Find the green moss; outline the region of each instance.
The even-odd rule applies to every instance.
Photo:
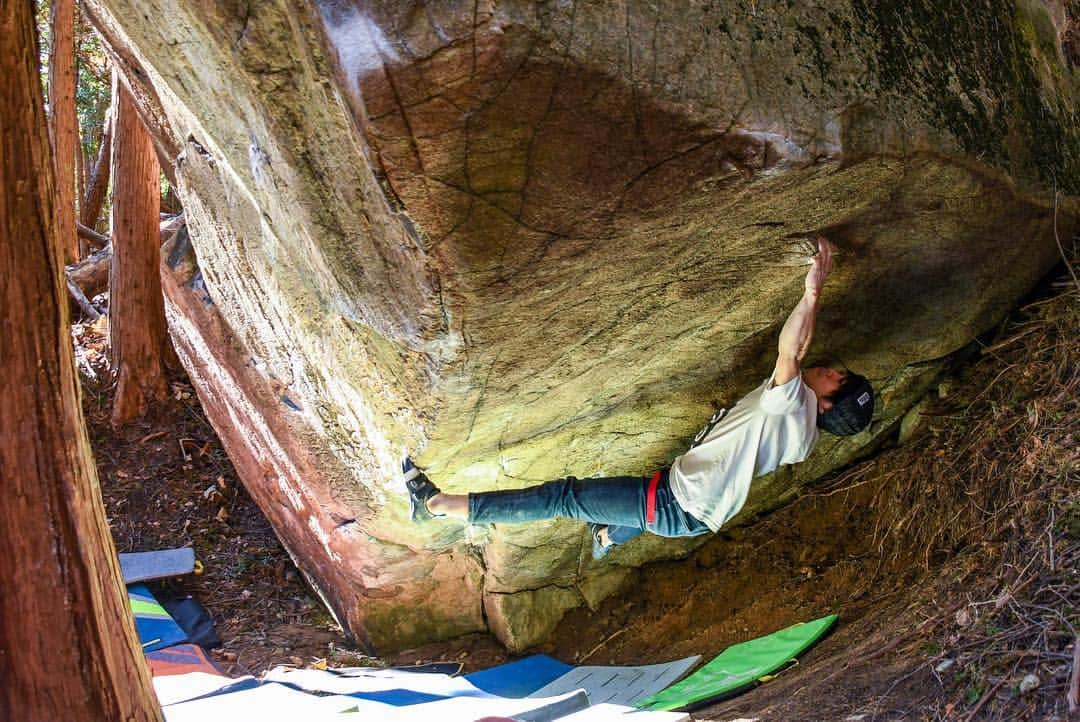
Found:
[[[391,603],[374,607],[369,610],[365,625],[365,629],[376,648],[400,649],[419,644],[448,639],[480,630],[464,625],[462,617],[453,617],[442,614],[437,607],[425,607],[421,610],[412,605],[403,605]]]
[[[831,79],[830,65],[825,56],[822,46],[822,37],[817,27],[812,25],[804,25],[796,24],[796,28],[798,32],[805,36],[809,42],[813,52],[815,64],[822,82],[829,82]]]
[[[1016,26],[1025,28],[1025,37],[1033,48],[1047,60],[1055,60],[1058,56],[1057,33],[1052,19],[1044,6],[1029,0],[1018,0]]]
[[[864,25],[864,31],[878,39],[877,70],[882,88],[909,107],[914,105],[932,125],[952,133],[965,153],[1010,171],[1014,176],[1073,193],[1080,191],[1080,139],[1069,87],[1059,89],[1052,77],[1042,78],[1037,66],[1052,68],[1051,76],[1064,77],[1067,72],[1061,65],[1051,22],[1044,8],[1021,0],[1021,4],[988,0],[945,6],[930,0],[916,0],[906,3],[880,3],[856,0],[856,16]]]

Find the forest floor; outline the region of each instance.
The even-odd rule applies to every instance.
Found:
[[[568,613],[555,639],[537,650],[574,664],[649,664],[695,654],[712,657],[731,644],[833,612],[841,615],[836,630],[790,669],[752,692],[693,713],[696,719],[819,720],[1066,720],[1080,679],[1080,295],[1071,276],[1063,275],[983,342],[975,360],[959,365],[924,408],[914,436],[828,478],[798,501],[749,525],[720,534],[684,560],[654,564],[636,571],[627,591],[596,609]],[[170,395],[141,421],[115,432],[109,424],[110,392],[104,378],[104,329],[79,325],[74,330],[84,385],[84,406],[111,528],[120,552],[192,545],[204,572],[154,586],[161,593],[191,594],[210,610],[223,645],[213,655],[227,673],[258,673],[278,664],[305,666],[461,661],[472,670],[507,660],[498,642],[481,634],[375,661],[351,645],[304,582],[258,509],[244,491],[186,380],[174,379]]]
[[[75,326],[77,353],[83,384],[83,406],[110,527],[119,552],[128,552],[193,546],[203,573],[148,584],[156,595],[193,596],[210,611],[223,646],[212,654],[221,668],[229,674],[258,673],[281,663],[302,666],[337,656],[345,663],[356,664],[338,627],[298,572],[263,515],[240,484],[190,385],[179,374],[170,384],[170,397],[154,405],[143,419],[115,431],[110,423],[112,389],[100,380],[106,376],[106,335],[102,326]]]

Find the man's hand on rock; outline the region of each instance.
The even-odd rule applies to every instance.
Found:
[[[834,245],[823,237],[819,237],[817,241],[818,253],[813,257],[812,266],[805,279],[805,294],[816,299],[819,295],[832,265],[832,254],[835,249]]]

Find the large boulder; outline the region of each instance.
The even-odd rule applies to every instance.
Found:
[[[568,609],[616,594],[634,565],[687,553],[695,542],[643,537],[596,563],[581,523],[562,521],[481,529],[446,521],[414,526],[395,474],[400,457],[411,453],[447,491],[513,488],[567,475],[645,474],[677,456],[715,407],[732,403],[769,373],[780,325],[799,296],[812,237],[825,232],[840,248],[819,321],[816,346],[869,376],[881,391],[872,427],[852,439],[825,438],[808,462],[759,480],[740,519],[774,508],[886,436],[934,381],[943,359],[991,327],[1059,257],[1055,238],[1074,227],[1080,179],[1072,19],[1058,2],[984,0],[947,8],[928,2],[731,3],[319,2],[208,3],[195,0],[87,0],[87,7],[140,99],[181,191],[192,244],[171,247],[165,280],[174,339],[204,404],[246,483],[304,572],[350,631],[377,648],[396,648],[488,628],[515,650],[543,640]]]

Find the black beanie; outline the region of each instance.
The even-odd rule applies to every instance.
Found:
[[[868,426],[872,418],[874,405],[874,391],[868,380],[864,376],[849,372],[839,388],[831,397],[832,407],[817,416],[817,426],[830,433],[841,436],[848,436],[858,433]]]

